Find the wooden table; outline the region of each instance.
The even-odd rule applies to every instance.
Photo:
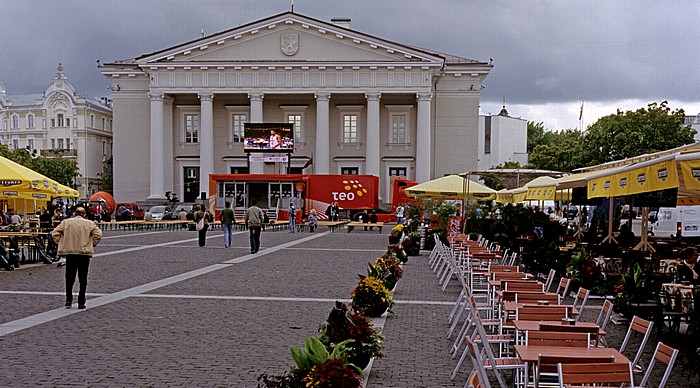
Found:
[[[529,331],[540,331],[540,324],[542,323],[550,325],[558,325],[568,327],[583,327],[592,329],[594,328],[598,328],[598,336],[605,336],[605,330],[600,329],[598,325],[592,322],[582,322],[578,321],[573,325],[565,324],[561,321],[534,321],[514,320],[513,325],[516,331],[516,343],[522,344],[523,341],[518,341],[518,339],[522,339],[522,333]]]
[[[531,364],[537,363],[539,355],[550,357],[562,356],[563,357],[614,357],[614,363],[628,363],[631,361],[623,355],[618,350],[611,348],[587,348],[577,347],[555,346],[539,346],[515,345],[514,348],[519,359],[525,363],[525,372],[524,381],[527,381],[529,368]]]

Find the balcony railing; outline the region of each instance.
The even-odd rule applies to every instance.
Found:
[[[45,149],[40,152],[41,156],[44,157],[77,157],[77,149]]]

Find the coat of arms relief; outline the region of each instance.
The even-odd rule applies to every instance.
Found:
[[[293,56],[298,52],[299,46],[299,35],[295,33],[281,33],[281,50],[285,55],[289,56]]]

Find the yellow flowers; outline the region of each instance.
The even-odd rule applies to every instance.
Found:
[[[402,224],[398,224],[392,228],[392,232],[397,232],[395,233],[400,234],[404,229],[404,225]]]

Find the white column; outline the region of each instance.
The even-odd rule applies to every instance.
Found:
[[[371,175],[380,176],[380,93],[366,93],[367,105],[366,146],[366,169],[365,173]]]
[[[199,191],[208,193],[206,195],[212,195],[209,191],[209,174],[214,173],[214,149],[213,126],[213,93],[199,93],[200,103],[200,131],[199,135],[200,155],[200,164],[199,179],[200,177]]]
[[[315,97],[316,99],[317,120],[316,125],[316,139],[314,161],[314,174],[329,174],[330,162],[330,145],[329,122],[329,105],[330,93],[316,93]]]
[[[150,187],[148,199],[165,199],[165,194],[164,147],[163,141],[164,131],[164,102],[162,94],[150,94],[150,118],[151,122],[150,129]]]
[[[261,93],[249,93],[250,105],[250,123],[263,123],[263,99],[264,95]],[[249,164],[251,174],[264,174],[264,162],[252,162],[252,160]],[[253,157],[257,154],[252,154]]]
[[[430,136],[431,110],[431,105],[432,97],[431,93],[418,93],[416,96],[418,106],[417,113],[416,157],[415,178],[417,182],[425,182],[430,180],[431,168],[431,140]]]
[[[174,170],[173,133],[173,104],[174,98],[170,96],[164,96],[163,101],[164,101],[163,128],[164,132],[162,141],[164,149],[164,161],[163,168],[165,191],[171,191],[176,194],[173,178],[175,174]]]

